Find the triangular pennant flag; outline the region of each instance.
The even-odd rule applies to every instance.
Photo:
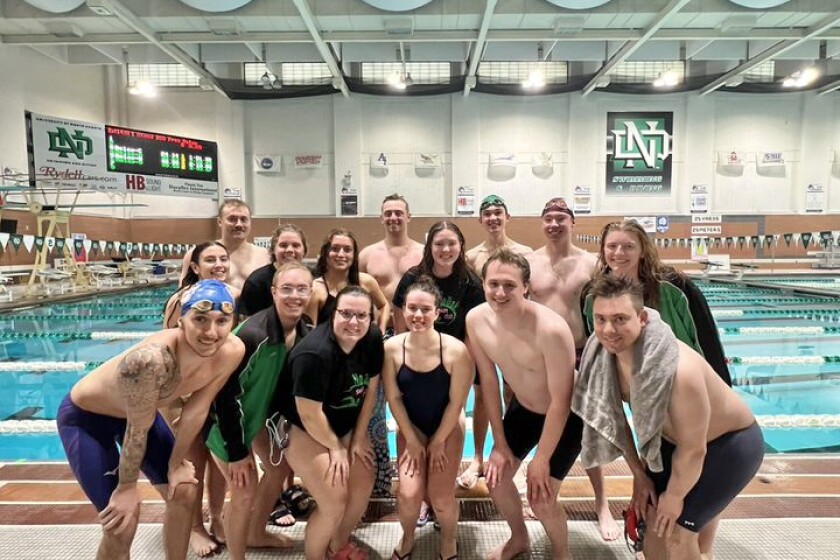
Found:
[[[812,235],[810,232],[806,232],[801,234],[801,238],[803,245],[805,249],[809,249],[808,248],[812,239]]]
[[[758,236],[751,236],[750,238],[750,242],[753,248],[755,248],[758,244],[759,240]]]
[[[153,256],[161,252],[161,248],[159,244],[153,244],[152,246],[152,250]]]
[[[670,244],[670,240],[668,238],[664,238],[666,239],[663,239],[663,247],[667,249],[668,248]]]
[[[168,244],[163,244],[162,247],[162,254],[166,257],[168,257],[170,254],[170,245]]]
[[[731,248],[731,247],[733,243],[733,238],[731,237],[727,237],[726,236],[725,241],[727,248]]]
[[[73,246],[76,254],[80,256],[83,246],[83,240],[81,239],[74,239],[73,242]]]
[[[56,243],[55,237],[49,236],[48,235],[45,239],[46,245],[51,252],[54,248]]]
[[[765,235],[763,241],[766,247],[768,247],[772,244],[773,238],[773,236],[771,235]]]
[[[831,232],[835,244],[836,244],[840,245],[840,230],[834,230]]]
[[[118,249],[119,254],[121,255],[125,255],[127,250],[127,244],[123,242],[119,242]]]
[[[113,251],[115,246],[115,242],[113,241],[106,241],[106,247],[107,251],[111,252]]]
[[[35,239],[35,247],[38,252],[41,252],[44,248],[45,240],[43,236],[36,236]]]
[[[2,232],[1,234],[0,232],[0,248],[5,249],[10,238],[10,234],[6,232]]]
[[[149,254],[150,249],[150,245],[148,244],[143,244],[142,247],[142,253]]]
[[[793,234],[789,233],[785,233],[783,237],[784,237],[784,240],[787,246],[790,246],[792,239]]]
[[[97,255],[100,251],[99,241],[94,241],[91,243],[91,247],[89,251],[89,254],[93,255]]]
[[[714,237],[713,243],[715,248],[720,248],[722,244],[723,240],[721,239],[723,238],[717,237],[715,239]]]
[[[65,246],[65,239],[63,238],[56,238],[55,241],[55,248],[60,251],[64,251],[63,250]]]
[[[32,235],[24,235],[23,238],[23,244],[27,252],[31,252],[34,246],[34,236]]]
[[[93,240],[88,239],[84,239],[83,242],[83,246],[87,254],[90,252],[93,246]]]
[[[10,238],[12,245],[16,252],[17,252],[22,244],[23,240],[22,236],[18,234],[12,234]]]
[[[126,252],[131,253],[132,250],[134,246],[133,243],[129,242],[126,242],[125,244]]]
[[[105,252],[108,245],[108,242],[105,240],[99,240],[98,243],[100,250],[100,251],[104,253]]]
[[[746,242],[746,238],[743,236],[739,236],[737,242],[738,240],[738,245],[740,249],[743,249],[744,245]]]

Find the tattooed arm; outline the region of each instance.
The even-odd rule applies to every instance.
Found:
[[[180,374],[168,346],[159,344],[146,344],[130,350],[118,365],[118,389],[126,405],[126,430],[122,444],[118,472],[119,483],[112,495],[108,505],[99,516],[105,530],[118,533],[127,528],[138,510],[140,502],[137,484],[141,464],[146,451],[148,431],[156,416],[158,401],[170,395],[180,380]]]

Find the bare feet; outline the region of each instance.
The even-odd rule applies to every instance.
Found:
[[[219,544],[210,536],[203,525],[197,525],[192,527],[190,534],[189,545],[194,554],[200,557],[206,557],[218,553],[220,548]]]
[[[265,548],[286,549],[294,547],[294,541],[289,537],[285,535],[268,531],[264,531],[260,534],[256,535],[249,535],[247,542],[247,546],[251,548]]]
[[[486,560],[510,560],[521,554],[527,553],[529,547],[529,543],[527,539],[516,539],[512,538],[492,551],[486,556]]]
[[[475,458],[473,460],[464,472],[456,479],[459,486],[464,489],[469,490],[473,489],[476,485],[480,476],[483,474],[483,464]]]
[[[221,517],[210,517],[210,529],[209,533],[216,542],[220,544],[225,544],[226,541],[224,527]]]
[[[606,504],[598,510],[598,519],[599,529],[601,536],[604,541],[611,541],[615,540],[620,536],[622,532],[612,515],[607,504]]]

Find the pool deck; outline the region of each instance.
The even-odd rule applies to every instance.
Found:
[[[717,549],[717,559],[771,558],[825,560],[838,558],[836,535],[840,534],[840,455],[770,455],[765,460],[757,476],[725,512]],[[99,532],[95,513],[75,481],[66,463],[0,463],[0,559],[93,558]],[[560,491],[569,517],[572,554],[576,559],[631,558],[622,542],[602,543],[597,534],[591,487],[581,465],[577,462]],[[461,559],[481,558],[491,548],[503,540],[508,531],[491,504],[483,478],[472,492],[459,491],[461,510],[459,541]],[[388,557],[400,534],[393,498],[372,501],[357,536],[372,549],[371,558]],[[141,528],[132,557],[140,560],[162,557],[159,525],[163,516],[163,502],[147,482],[140,484],[145,501],[141,515]],[[620,461],[605,467],[606,487],[613,515],[619,520],[621,510],[627,506],[632,488],[632,478],[625,464]],[[435,558],[436,539],[430,527],[417,532],[420,537],[416,559]],[[545,535],[537,521],[528,521],[534,545],[530,558],[548,558]],[[286,552],[252,552],[248,558],[303,558],[302,547]],[[301,538],[305,523],[298,523],[289,533]],[[224,552],[214,558],[229,558]]]

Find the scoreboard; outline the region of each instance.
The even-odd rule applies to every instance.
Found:
[[[212,182],[218,182],[218,168],[217,164],[218,150],[217,143],[166,134],[143,131],[109,125],[105,125],[107,165],[108,171],[119,173],[164,177],[172,177]]]

